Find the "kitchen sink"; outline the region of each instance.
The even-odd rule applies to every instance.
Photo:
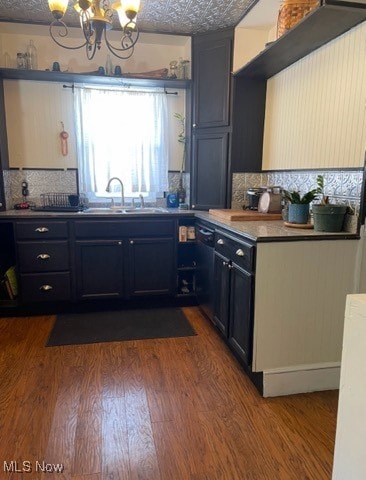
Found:
[[[123,208],[113,207],[115,208],[105,207],[93,207],[85,210],[81,213],[88,214],[117,214],[115,213],[122,214],[140,214],[167,213],[167,209],[163,208],[155,207],[144,207],[140,208],[136,207],[137,208],[131,207],[132,208],[127,207]]]

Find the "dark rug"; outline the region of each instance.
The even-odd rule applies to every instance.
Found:
[[[66,314],[57,315],[54,325],[47,342],[46,346],[54,346],[88,344],[93,343],[162,338],[192,336],[196,333],[180,308],[156,308],[152,309],[139,309]]]

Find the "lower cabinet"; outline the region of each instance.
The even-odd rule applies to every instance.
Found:
[[[75,221],[74,231],[76,237],[74,254],[76,267],[75,272],[78,299],[127,298],[137,296],[168,295],[175,293],[175,277],[176,279],[174,220],[159,220],[153,221],[95,221]]]
[[[131,238],[128,242],[128,294],[132,296],[147,295],[171,294],[175,293],[175,271],[174,242],[173,238]]]
[[[124,270],[124,263],[123,240],[91,240],[89,241],[77,241],[75,245],[76,278],[77,280],[77,297],[82,299],[95,298],[119,298],[123,297],[125,293]]]
[[[254,245],[241,242],[217,231],[215,241],[214,287],[215,300],[214,305],[214,322],[227,340],[228,344],[238,357],[248,366],[252,364],[253,324],[254,275],[252,271],[254,260]]]

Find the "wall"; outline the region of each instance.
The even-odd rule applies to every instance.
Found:
[[[46,83],[29,81],[5,80],[4,85],[9,157],[9,166],[13,168],[77,168],[76,142],[74,124],[73,95],[72,90],[63,88],[63,84],[55,82]],[[172,120],[169,125],[169,170],[177,170],[181,168],[183,149],[177,140],[180,127],[178,120],[174,118],[174,112],[185,114],[185,91],[174,89],[179,95],[168,95],[168,118]],[[69,135],[68,142],[68,156],[61,155],[60,133],[62,130],[61,121]]]
[[[6,176],[6,194],[8,208],[21,200],[19,184],[24,179],[30,182],[30,200],[35,201],[39,200],[39,194],[48,191],[74,191],[76,187],[75,169],[77,165],[74,128],[73,123],[73,102],[71,90],[62,88],[62,84],[37,82],[5,81],[6,108],[10,161],[10,168],[27,170],[11,170]],[[105,65],[107,50],[102,48],[91,62],[86,59],[84,49],[71,51],[60,48],[49,38],[48,27],[19,24],[2,23],[0,37],[0,65],[4,66],[5,57],[10,56],[10,64],[5,66],[15,68],[16,64],[16,53],[25,51],[30,39],[34,40],[38,55],[38,69],[50,69],[54,61],[59,61],[62,71],[83,72],[92,72]],[[182,58],[191,61],[191,37],[169,35],[141,34],[132,57],[127,60],[119,60],[111,56],[113,65],[120,65],[123,72],[138,73],[169,67],[170,61]],[[179,95],[168,95],[169,116],[172,120],[169,125],[169,170],[174,171],[181,169],[183,150],[177,139],[180,129],[179,123],[174,117],[175,111],[185,115],[185,91],[174,89]],[[69,135],[69,154],[65,157],[61,156],[60,143],[61,121]],[[80,42],[79,29],[70,29],[75,44]],[[116,41],[120,35],[112,30],[110,33]]]
[[[366,142],[366,70],[365,53],[366,21],[350,31],[322,47],[267,81],[267,101],[266,105],[263,161],[262,170],[328,168],[363,167]]]
[[[34,40],[38,54],[38,70],[51,69],[53,61],[59,61],[62,71],[67,70],[75,72],[92,72],[97,70],[98,66],[105,66],[108,50],[104,45],[91,61],[87,60],[84,48],[77,50],[66,50],[56,45],[50,37],[47,26],[36,26],[21,24],[1,23],[0,45],[2,49],[0,53],[3,65],[5,51],[9,54],[12,68],[16,68],[16,52],[25,52],[30,39]],[[113,65],[120,65],[123,73],[135,73],[164,68],[169,68],[170,61],[177,60],[181,57],[185,59],[191,60],[191,44],[190,37],[184,36],[149,34],[141,34],[133,55],[130,59],[120,60],[111,55]],[[73,37],[69,44],[77,45],[82,43],[79,29],[71,28],[70,33]],[[118,32],[113,30],[109,32],[116,45],[120,36]]]
[[[268,39],[268,30],[249,28],[236,28],[234,35],[233,71],[235,72],[238,70],[260,53]]]
[[[366,396],[365,382],[366,372],[365,344],[366,340],[366,295],[349,295],[347,299],[346,308],[340,386],[340,392],[338,409],[336,439],[332,480],[358,480],[366,478],[366,461],[365,452],[366,432],[365,428],[366,416],[365,402]]]

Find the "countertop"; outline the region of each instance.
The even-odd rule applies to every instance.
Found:
[[[165,217],[169,217],[194,216],[198,219],[207,221],[219,228],[221,227],[235,234],[255,242],[292,241],[342,239],[360,239],[359,234],[346,232],[317,232],[312,229],[303,229],[287,227],[282,220],[258,221],[230,221],[219,219],[205,211],[184,210],[176,209],[166,209],[165,211],[156,213],[111,213],[107,211],[99,213],[71,212],[43,212],[27,210],[9,210],[0,212],[0,220],[7,220],[47,218],[52,219],[62,218],[69,219],[107,219],[132,219],[140,218],[149,219]]]

